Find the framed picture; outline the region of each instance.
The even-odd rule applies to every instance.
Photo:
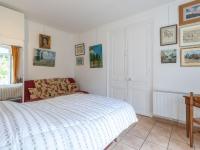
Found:
[[[191,46],[195,47],[194,46],[200,45],[200,24],[196,25],[198,24],[194,25],[183,27],[180,28],[180,46],[182,47]]]
[[[200,68],[200,47],[194,47],[192,48],[185,48],[181,49],[181,66],[190,67],[195,67],[199,66]]]
[[[179,6],[179,24],[180,26],[183,25],[199,22],[200,22],[200,2],[199,0],[195,0],[193,1]]]
[[[51,49],[51,36],[40,34],[39,35],[39,48],[47,49]]]
[[[77,66],[84,65],[84,57],[76,57],[76,64]]]
[[[161,28],[160,31],[160,44],[161,46],[170,45],[177,44],[177,25],[172,25],[170,26],[166,26]]]
[[[103,63],[102,48],[102,44],[97,44],[99,45],[90,46],[89,50],[90,58],[90,68],[101,68],[103,67]]]
[[[75,45],[75,55],[78,56],[86,54],[85,53],[85,44],[83,43],[81,44],[79,44]]]
[[[161,50],[161,62],[162,64],[169,63],[176,63],[177,61],[177,50],[175,49],[164,49],[166,50]]]
[[[33,65],[36,66],[44,66],[51,67],[55,67],[55,61],[56,53],[51,51],[39,49],[34,49],[34,54]]]

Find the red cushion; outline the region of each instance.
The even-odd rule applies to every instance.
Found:
[[[30,94],[28,88],[35,88],[34,80],[27,80],[29,81],[25,81],[24,84],[24,102],[32,101],[30,99]]]
[[[72,78],[67,78],[70,83],[75,83],[75,80]]]

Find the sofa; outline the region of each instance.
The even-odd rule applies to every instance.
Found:
[[[32,80],[28,80],[24,82],[24,102],[27,102],[40,100],[54,97],[58,96],[67,95],[75,93],[83,93],[88,94],[88,92],[80,90],[78,85],[74,79],[72,78],[51,78],[53,79],[48,79]]]

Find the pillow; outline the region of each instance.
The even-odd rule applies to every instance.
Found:
[[[58,93],[59,95],[63,95],[68,94],[68,84],[65,80],[65,78],[61,78],[59,79],[58,80]]]
[[[38,93],[39,98],[44,99],[49,97],[49,93],[47,81],[43,79],[41,80],[34,80],[35,86]]]
[[[37,88],[47,88],[47,84],[46,80],[42,79],[43,80],[34,80],[35,86]]]
[[[78,87],[77,83],[72,83],[68,84],[68,87],[69,93],[74,93],[78,91],[79,91],[79,85]]]
[[[38,100],[40,98],[39,95],[38,90],[35,88],[28,88],[30,95],[30,100]]]

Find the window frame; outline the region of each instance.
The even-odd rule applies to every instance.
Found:
[[[12,60],[12,56],[11,47],[6,45],[0,45],[0,48],[4,48],[9,50],[9,53],[1,53],[0,51],[0,55],[8,56],[9,64],[9,73],[10,71],[9,76],[9,80],[8,84],[11,84],[12,82],[12,67],[13,65]]]

